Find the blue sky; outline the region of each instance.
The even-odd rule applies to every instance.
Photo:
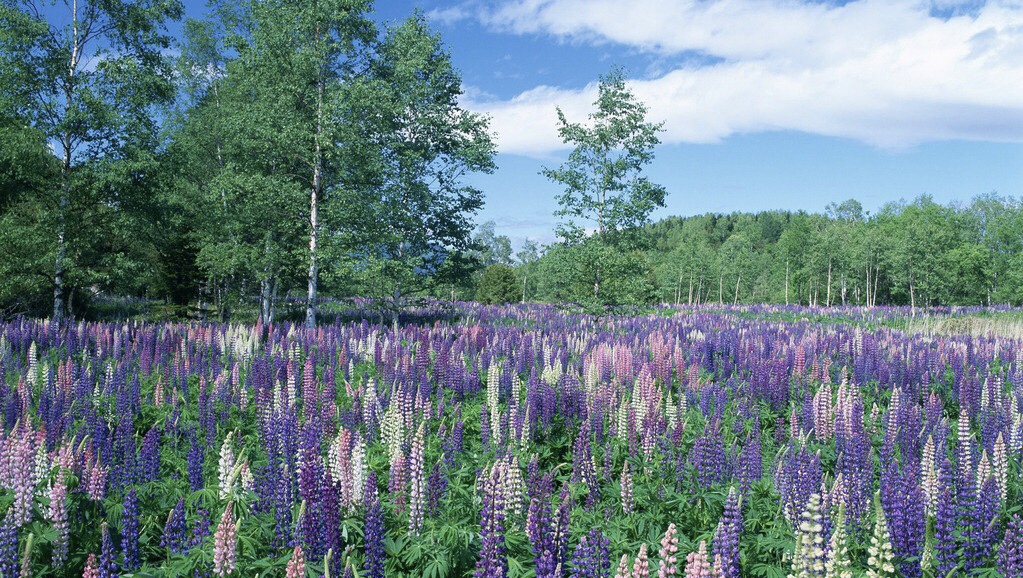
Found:
[[[653,216],[778,209],[820,212],[830,203],[855,198],[873,212],[886,202],[929,193],[937,202],[968,201],[976,195],[992,192],[1023,197],[1023,4],[1018,0],[835,0],[425,0],[416,2],[380,0],[374,6],[380,22],[398,22],[418,7],[442,36],[463,76],[464,106],[490,115],[500,150],[497,173],[470,178],[486,193],[487,204],[477,221],[495,220],[497,232],[509,235],[518,246],[525,238],[553,242],[557,187],[537,174],[543,166],[556,166],[568,155],[556,132],[554,106],[561,106],[570,120],[582,121],[591,110],[598,78],[616,64],[625,68],[635,95],[650,107],[650,120],[666,122],[649,176],[668,189],[667,207]]]

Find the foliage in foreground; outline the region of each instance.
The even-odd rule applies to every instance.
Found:
[[[43,576],[269,575],[450,576],[612,576],[678,575],[697,576],[1017,576],[1023,567],[1020,455],[1023,444],[1023,361],[1018,340],[960,335],[935,338],[900,333],[884,325],[907,311],[858,311],[858,318],[821,324],[811,310],[759,308],[742,316],[701,308],[667,309],[650,316],[599,318],[538,306],[490,307],[463,305],[448,317],[413,311],[421,324],[340,323],[309,331],[289,325],[52,324],[24,319],[0,326],[2,437],[0,441],[0,574]]]

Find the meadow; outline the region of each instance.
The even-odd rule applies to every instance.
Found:
[[[385,325],[362,302],[320,327],[125,322],[56,324],[23,318],[0,324],[0,576],[306,576],[659,577],[1023,576],[1023,344],[1014,311],[718,306],[662,308],[596,317],[548,305],[427,305]]]

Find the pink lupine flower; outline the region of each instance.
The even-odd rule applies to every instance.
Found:
[[[665,533],[661,541],[661,548],[659,553],[660,559],[660,564],[658,574],[658,578],[665,578],[676,575],[678,570],[677,563],[678,542],[676,525],[671,523]]]
[[[64,470],[57,473],[57,479],[50,489],[50,502],[46,517],[52,524],[58,535],[53,545],[52,560],[55,567],[61,566],[66,559],[68,554],[69,532],[68,516],[66,499],[67,495],[67,487]]]
[[[696,552],[692,552],[688,555],[685,570],[685,578],[715,578],[717,574],[709,559],[706,541],[701,541]]]
[[[650,570],[646,544],[645,543],[641,545],[640,550],[633,565],[632,578],[649,578],[650,574]]]
[[[214,537],[214,573],[221,577],[229,575],[235,569],[237,539],[237,531],[238,527],[234,520],[231,512],[233,503],[228,503],[221,518]]]
[[[286,573],[286,578],[304,578],[306,573],[305,566],[305,559],[301,544],[296,544],[294,548],[292,557],[287,564]]]
[[[100,572],[99,572],[97,556],[93,553],[90,553],[87,558],[87,562],[82,575],[82,578],[99,578]]]

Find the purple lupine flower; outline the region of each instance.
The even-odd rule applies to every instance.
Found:
[[[546,496],[532,497],[529,505],[525,530],[531,544],[531,548],[535,562],[535,573],[537,578],[555,578],[557,566],[555,555],[556,546],[554,542],[553,527],[553,515],[551,505]]]
[[[763,474],[762,451],[759,430],[755,428],[747,437],[746,442],[739,455],[736,476],[739,488],[741,494],[746,495],[753,484],[762,478]]]
[[[1010,577],[1023,576],[1023,519],[1019,512],[1015,512],[1011,518],[998,551],[997,562],[997,567],[1004,577]]]
[[[724,511],[713,538],[713,553],[721,559],[722,563],[718,570],[724,578],[739,578],[740,572],[739,540],[743,524],[743,520],[740,499],[734,488],[731,488],[724,504]]]
[[[8,514],[0,528],[0,576],[17,576],[19,567],[18,542],[18,536],[17,527],[14,523],[10,509]]]
[[[901,562],[899,566],[900,574],[909,578],[918,578],[921,574],[919,560],[923,550],[925,534],[925,502],[922,489],[916,479],[916,467],[907,467],[899,474],[897,462],[890,462],[883,475],[880,488],[882,506],[889,525],[889,533],[894,554]]]
[[[135,489],[131,488],[125,495],[123,502],[122,519],[121,545],[124,555],[124,569],[130,572],[137,570],[141,563],[139,553],[139,536],[140,532],[139,523],[139,505]]]
[[[365,488],[365,496],[366,510],[364,522],[364,536],[365,554],[364,571],[367,578],[384,578],[385,557],[384,542],[385,538],[384,515],[377,492],[377,480],[376,473],[371,470],[367,476]]]
[[[1001,492],[999,488],[997,479],[992,474],[982,485],[978,501],[978,521],[981,532],[980,537],[980,547],[984,553],[991,552],[1000,532],[999,516],[1001,507]]]
[[[143,440],[140,452],[141,478],[142,483],[158,480],[160,461],[160,447],[161,431],[154,425],[146,434]]]
[[[496,464],[490,470],[482,488],[483,496],[483,505],[481,513],[481,550],[474,574],[474,578],[502,578],[507,575],[507,559],[505,553],[504,524],[504,510],[502,485],[503,469]]]
[[[104,521],[101,526],[101,551],[99,563],[99,578],[115,578],[119,577],[118,568],[114,560],[116,555],[112,539],[106,522]]]
[[[191,437],[192,438],[190,450],[187,455],[187,467],[190,489],[193,492],[200,490],[204,487],[203,474],[204,452],[202,443],[200,444],[194,432]]]
[[[187,537],[187,530],[184,503],[184,498],[180,498],[175,506],[169,514],[164,527],[160,543],[161,547],[168,548],[171,553],[187,553],[188,548]]]
[[[571,563],[570,578],[604,578],[610,570],[611,566],[609,546],[609,542],[598,529],[592,528],[588,535],[582,537],[574,552]]]
[[[441,501],[446,493],[448,485],[448,480],[446,472],[441,469],[441,462],[437,462],[432,469],[431,473],[427,481],[427,493],[426,508],[428,515],[435,516],[439,515]]]
[[[707,424],[704,435],[698,437],[695,442],[690,457],[690,462],[695,470],[698,483],[707,488],[714,484],[721,483],[727,480],[728,472],[727,456],[725,451],[725,447],[718,422],[713,419]]]

